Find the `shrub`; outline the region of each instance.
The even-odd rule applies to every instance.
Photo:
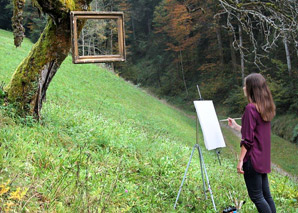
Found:
[[[279,136],[289,141],[296,143],[298,143],[298,119],[296,115],[294,114],[285,114],[287,115],[277,116],[272,122],[272,131]]]

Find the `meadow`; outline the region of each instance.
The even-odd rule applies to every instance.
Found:
[[[94,65],[73,65],[69,56],[62,65],[48,89],[47,98],[42,110],[42,119],[38,124],[31,117],[21,118],[16,115],[12,107],[1,104],[0,115],[0,211],[17,212],[214,212],[209,193],[207,201],[204,195],[198,156],[196,152],[191,164],[176,211],[173,207],[192,147],[195,142],[195,121],[193,117],[148,94],[142,89],[125,81],[115,74],[100,66]],[[216,154],[205,149],[201,133],[199,139],[217,208],[220,212],[226,207],[245,200],[241,212],[257,212],[254,206],[248,198],[243,177],[236,173],[237,154],[239,150],[239,139],[226,128],[222,128],[227,145],[222,151],[221,159],[222,165],[219,165]],[[0,30],[0,82],[7,84],[17,66],[30,50],[32,43],[26,39],[20,48],[14,48],[12,33]],[[274,171],[269,176],[272,192],[277,208],[277,212],[298,212],[298,184],[295,180]],[[273,151],[285,158],[282,162],[290,168],[283,168],[293,174],[297,173],[297,164],[294,159],[297,154],[297,147],[281,146],[279,138],[274,135]]]

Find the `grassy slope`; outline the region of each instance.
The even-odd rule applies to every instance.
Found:
[[[7,208],[9,203],[13,204],[10,208],[19,211],[24,208],[33,211],[68,212],[104,209],[109,212],[121,211],[146,212],[171,212],[195,137],[195,122],[180,112],[168,106],[118,77],[94,65],[73,65],[68,57],[50,85],[43,111],[43,124],[32,123],[29,118],[23,125],[19,118],[17,123],[6,115],[4,109],[0,110],[0,140],[1,144],[0,173],[0,183],[4,184],[0,190],[10,187],[9,191],[0,195],[0,208]],[[202,149],[218,210],[234,203],[227,198],[229,193],[233,199],[248,201],[243,179],[235,171],[235,158],[232,154],[233,146],[223,150],[223,165],[219,167],[215,154]],[[205,202],[201,183],[198,157],[195,155],[178,205],[178,212],[193,211],[213,211],[210,199]],[[0,30],[0,81],[8,82],[15,68],[28,52],[32,44],[27,39],[18,50],[14,48],[11,33]],[[291,213],[297,208],[298,186],[286,177],[273,173],[270,177],[273,192],[279,212],[286,210]],[[244,207],[243,212],[251,212],[254,208],[250,200]],[[235,137],[224,130],[227,140],[238,141]],[[20,196],[23,191],[27,196]]]

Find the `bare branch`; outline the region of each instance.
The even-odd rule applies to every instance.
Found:
[[[265,54],[269,53],[270,49],[277,46],[277,41],[286,39],[287,42],[295,44],[296,51],[298,56],[298,22],[297,24],[298,16],[298,3],[294,0],[273,0],[259,1],[247,0],[240,3],[238,1],[218,0],[223,11],[219,11],[215,16],[225,17],[226,22],[225,27],[232,32],[234,39],[233,46],[244,52],[246,57],[252,54],[254,55],[254,64],[259,68],[264,65],[261,60],[266,57]],[[240,48],[237,37],[238,33],[234,30],[240,25],[243,30],[249,38],[249,46],[252,51],[243,51],[244,47]]]

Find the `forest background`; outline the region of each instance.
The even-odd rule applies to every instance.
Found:
[[[248,17],[252,28],[246,28],[235,18],[230,18],[229,13],[221,6],[221,1],[211,0],[202,1],[188,0],[93,0],[91,6],[94,11],[125,11],[125,23],[127,54],[127,63],[114,63],[109,66],[121,76],[139,86],[146,88],[154,94],[186,110],[192,110],[192,101],[198,98],[197,86],[199,84],[203,98],[213,100],[222,115],[239,116],[242,112],[246,103],[242,90],[243,77],[253,72],[261,72],[266,78],[272,91],[277,109],[277,117],[272,123],[273,131],[280,136],[294,143],[298,143],[298,99],[297,82],[298,78],[297,59],[298,55],[297,42],[292,36],[275,36],[273,31],[267,34],[259,29],[260,24],[255,17]],[[24,24],[26,37],[36,42],[44,28],[47,18],[27,1],[24,11]],[[0,0],[0,28],[12,31],[11,22],[13,7],[10,0]],[[296,10],[298,4],[293,1]],[[94,29],[87,32],[95,33]]]

